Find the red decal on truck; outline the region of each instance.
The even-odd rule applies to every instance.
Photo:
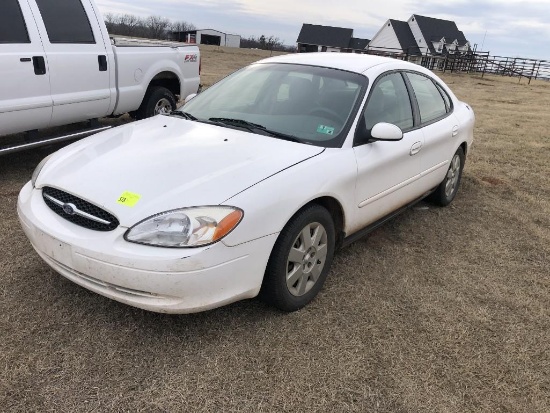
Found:
[[[197,62],[197,54],[187,54],[189,55],[185,55],[184,63],[195,62]]]

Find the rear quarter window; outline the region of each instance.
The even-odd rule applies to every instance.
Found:
[[[451,99],[450,98],[446,91],[440,85],[436,83],[436,86],[440,92],[446,104],[447,108],[447,112],[450,112],[452,109],[453,108]]]

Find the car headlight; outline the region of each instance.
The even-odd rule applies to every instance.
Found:
[[[191,247],[199,247],[211,244],[220,240],[232,231],[240,222],[243,216],[243,211],[237,208],[228,206],[206,206],[202,207],[185,208],[164,212],[150,217],[136,224],[125,233],[124,239],[130,242],[154,246],[178,248]]]
[[[34,189],[35,185],[35,184],[38,177],[42,169],[47,162],[51,157],[54,154],[50,154],[41,161],[34,170],[31,177],[31,182]]]

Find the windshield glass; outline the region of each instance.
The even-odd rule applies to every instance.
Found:
[[[234,120],[243,121],[262,126],[267,131],[284,134],[295,138],[299,141],[325,147],[338,147],[342,144],[367,85],[367,78],[362,75],[341,70],[312,66],[288,64],[262,63],[246,67],[232,74],[198,95],[180,109],[202,121],[223,119],[228,126],[240,126]]]

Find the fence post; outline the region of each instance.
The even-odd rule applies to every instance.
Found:
[[[490,57],[490,52],[488,52],[484,59],[484,65],[483,69],[484,73],[486,70],[486,66],[487,68],[488,61]]]
[[[536,60],[534,64],[533,62],[533,67],[531,72],[531,76],[530,74],[528,84],[532,83],[531,82],[531,78],[535,75],[536,62]]]

